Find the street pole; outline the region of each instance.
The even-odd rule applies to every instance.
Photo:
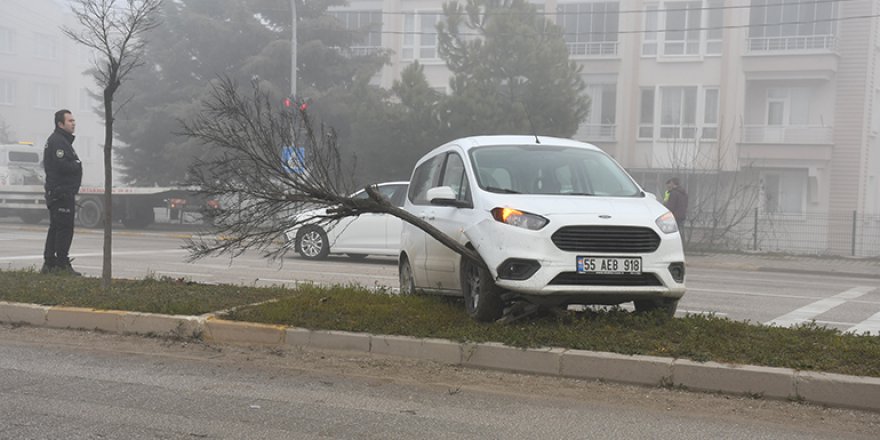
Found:
[[[291,55],[291,80],[290,91],[291,99],[295,99],[296,95],[297,69],[297,23],[296,0],[291,0],[290,3],[291,7],[292,19]]]

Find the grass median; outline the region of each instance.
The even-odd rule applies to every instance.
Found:
[[[372,291],[356,286],[321,287],[306,285],[295,289],[196,284],[172,279],[115,280],[109,295],[102,292],[99,279],[46,275],[25,271],[2,271],[0,277],[0,300],[48,305],[60,305],[169,314],[194,315],[232,309],[224,315],[225,319],[285,325],[311,329],[334,330],[448,339],[458,341],[483,342],[493,341],[521,347],[549,346],[630,354],[638,354],[730,363],[758,365],[864,376],[880,377],[880,337],[848,334],[811,324],[793,328],[779,328],[703,315],[670,319],[658,314],[640,314],[617,310],[544,314],[506,325],[476,323],[466,317],[461,301],[435,296],[401,296]]]

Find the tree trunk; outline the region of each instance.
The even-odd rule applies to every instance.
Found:
[[[378,202],[387,208],[389,214],[399,218],[421,229],[442,244],[481,267],[488,270],[486,264],[482,259],[477,252],[464,246],[434,227],[429,223],[422,219],[405,210],[392,205],[376,190],[374,186],[371,185],[364,188],[367,193],[373,200]]]
[[[111,78],[111,85],[106,87],[103,94],[104,102],[105,129],[104,154],[104,232],[102,278],[102,288],[105,292],[109,292],[112,278],[112,205],[112,161],[113,125],[112,109],[113,103],[113,95],[116,89],[112,85],[114,81]]]

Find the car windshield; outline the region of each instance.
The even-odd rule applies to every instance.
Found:
[[[480,187],[487,191],[500,193],[633,197],[642,195],[639,188],[622,168],[603,152],[583,148],[539,145],[510,145],[508,146],[490,146],[474,148],[470,153],[472,164]]]

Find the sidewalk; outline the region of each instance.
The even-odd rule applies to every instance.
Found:
[[[836,257],[820,257],[757,253],[722,253],[700,252],[695,251],[686,253],[687,266],[702,268],[755,271],[764,272],[779,272],[820,275],[845,276],[857,278],[873,278],[880,279],[880,259],[874,258]]]

